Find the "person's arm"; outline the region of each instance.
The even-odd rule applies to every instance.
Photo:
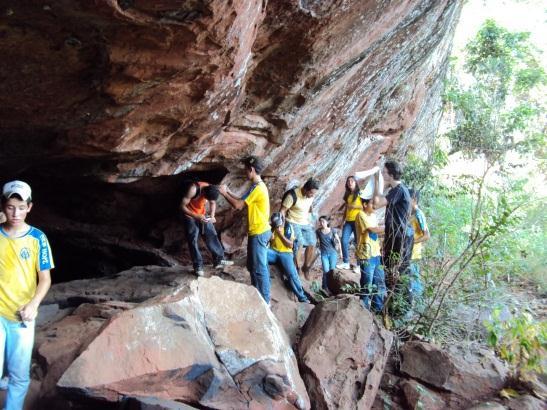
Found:
[[[338,234],[336,233],[334,233],[335,243],[335,248],[340,254],[342,258],[342,248],[340,239]]]
[[[428,230],[427,230],[422,233],[424,234],[414,240],[414,244],[425,242],[429,240],[430,238],[430,234]]]
[[[219,186],[219,191],[232,207],[238,210],[242,210],[245,206],[246,205],[245,201],[229,191],[227,185],[223,184]]]
[[[281,226],[276,228],[276,231],[280,238],[283,243],[288,247],[292,247],[293,245],[293,240],[290,239],[285,236],[283,231],[284,229],[285,228]]]
[[[205,221],[206,220],[206,216],[193,212],[188,206],[191,200],[191,198],[184,197],[181,203],[180,207],[183,213],[188,216],[201,221]]]
[[[38,271],[38,282],[37,286],[36,291],[33,298],[25,305],[21,307],[18,311],[22,320],[26,322],[33,321],[36,317],[38,312],[38,308],[40,304],[50,288],[51,284],[51,280],[50,269]]]
[[[216,214],[216,201],[212,200],[209,201],[210,212],[210,216],[209,221],[212,223],[216,223],[215,212]]]
[[[375,180],[374,187],[373,202],[374,206],[376,209],[381,208],[387,206],[388,202],[386,198],[382,195],[380,194],[379,189],[379,179],[380,171],[379,171],[374,176]]]
[[[373,233],[381,234],[384,233],[384,227],[376,226],[378,227],[368,227],[367,230]]]

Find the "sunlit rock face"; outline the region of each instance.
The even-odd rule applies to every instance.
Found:
[[[113,242],[129,259],[143,250],[144,263],[169,260],[152,249],[174,255],[180,254],[181,232],[176,221],[180,199],[179,182],[190,175],[216,183],[223,178],[236,190],[244,190],[238,160],[248,153],[264,157],[269,165],[264,175],[275,207],[290,180],[316,176],[323,182],[315,206],[323,212],[330,212],[340,204],[344,178],[354,170],[370,167],[382,153],[403,157],[410,149],[426,154],[431,146],[440,115],[440,92],[454,30],[462,3],[455,0],[368,1],[364,0],[122,0],[61,0],[57,1],[3,2],[0,11],[0,41],[3,57],[0,64],[0,170],[4,176],[25,178],[35,187],[36,221],[53,230],[59,244],[103,255]],[[219,230],[224,230],[228,249],[240,247],[245,230],[241,215],[230,212],[221,202]],[[85,238],[85,246],[75,244],[74,236]],[[70,234],[61,236],[61,225],[69,228]]]

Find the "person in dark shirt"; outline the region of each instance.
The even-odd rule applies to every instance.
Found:
[[[330,227],[329,216],[321,216],[319,219],[320,228],[315,232],[318,240],[318,244],[320,251],[323,274],[322,279],[322,286],[323,290],[330,292],[327,281],[328,272],[335,269],[338,255],[337,249],[340,250],[341,246],[339,235],[335,229]]]
[[[397,284],[400,276],[409,273],[410,260],[413,244],[413,231],[409,222],[411,210],[411,200],[408,188],[401,180],[402,174],[402,168],[398,162],[394,161],[387,161],[384,166],[381,172],[385,183],[390,189],[388,193],[385,197],[378,192],[379,182],[379,174],[376,175],[374,198],[374,203],[376,208],[386,207],[385,218],[385,235],[383,245],[383,262],[387,276],[387,283],[389,288],[393,290]]]

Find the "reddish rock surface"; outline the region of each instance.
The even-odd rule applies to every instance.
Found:
[[[64,0],[52,2],[8,2],[0,5],[0,34],[3,56],[0,66],[0,171],[5,178],[20,177],[31,182],[38,205],[32,215],[52,238],[60,263],[58,273],[67,281],[83,259],[90,267],[84,275],[111,274],[138,264],[171,264],[167,256],[183,256],[182,231],[176,217],[180,200],[180,180],[192,176],[217,183],[230,171],[225,180],[239,193],[245,188],[236,164],[241,156],[249,154],[264,156],[269,166],[264,175],[275,204],[289,181],[314,175],[322,180],[316,208],[329,213],[340,204],[343,178],[354,170],[370,166],[382,152],[402,157],[408,150],[428,151],[439,116],[440,92],[454,29],[463,2],[456,0],[365,1],[361,0],[298,1],[229,0],[162,1],[142,0]],[[242,215],[229,211],[221,201],[218,224],[230,251],[241,247],[245,231]]]
[[[508,370],[500,360],[490,351],[480,348],[465,348],[453,346],[447,350],[443,350],[439,347],[425,342],[407,342],[403,347],[401,351],[402,358],[401,367],[402,372],[416,379],[455,394],[466,400],[472,401],[495,394],[504,387],[508,376]]]
[[[306,323],[298,349],[302,376],[315,409],[367,409],[371,408],[377,392],[394,336],[382,327],[369,312],[362,308],[357,297],[347,297],[318,304],[312,312]]]
[[[306,409],[310,407],[308,396],[298,372],[296,360],[284,331],[254,288],[215,277],[209,279],[201,278],[176,289],[169,295],[160,295],[135,308],[116,315],[102,328],[99,334],[70,366],[57,383],[65,391],[116,401],[125,396],[151,396],[164,400],[175,400],[210,408],[237,409],[249,406]]]

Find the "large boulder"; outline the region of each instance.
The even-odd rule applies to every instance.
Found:
[[[368,409],[372,406],[384,369],[393,339],[393,335],[382,327],[368,310],[363,309],[356,297],[348,297],[320,303],[313,310],[304,327],[298,351],[302,376],[315,409]]]
[[[56,322],[37,329],[35,341],[35,349],[37,358],[44,373],[41,383],[40,394],[42,400],[53,398],[56,394],[56,385],[59,379],[70,365],[95,337],[108,319],[121,311],[130,308],[130,304],[119,302],[115,303],[82,304],[70,315]]]
[[[100,333],[71,365],[59,380],[58,386],[67,393],[77,393],[116,402],[122,398],[144,396],[218,409],[235,409],[256,407],[309,409],[310,405],[306,390],[298,372],[296,359],[284,331],[254,287],[212,277],[200,278],[174,290],[167,296],[158,296],[135,308],[116,315],[105,324]]]
[[[477,347],[467,347],[453,346],[445,350],[435,345],[419,341],[406,342],[401,351],[401,371],[413,378],[462,397],[469,401],[476,400],[494,394],[504,387],[508,376],[507,368],[495,356],[491,351]]]

